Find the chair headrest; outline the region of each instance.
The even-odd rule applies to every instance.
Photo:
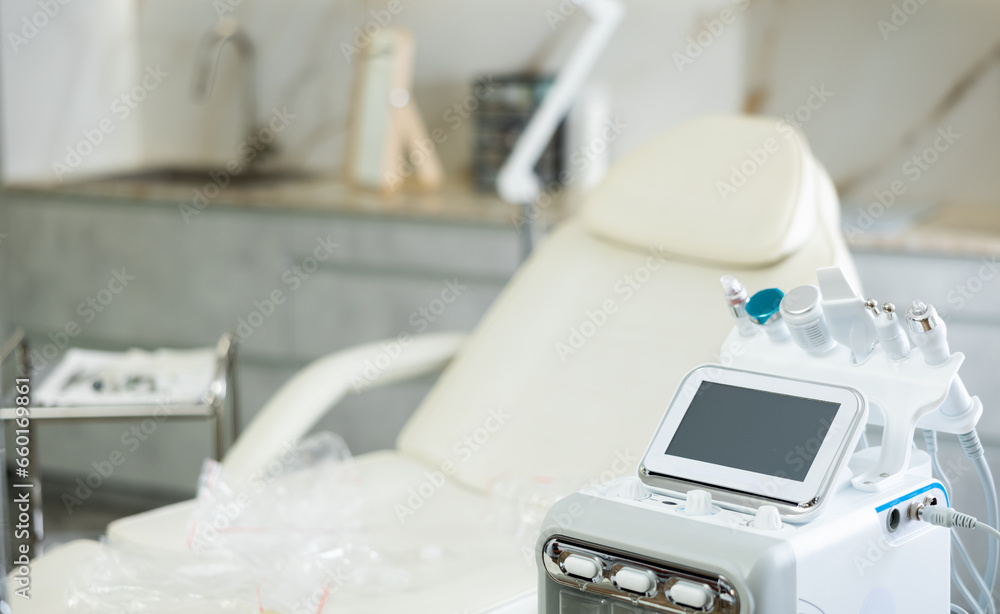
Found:
[[[790,125],[780,120],[739,116],[715,116],[688,122],[646,145],[617,163],[602,183],[588,197],[581,216],[591,234],[644,249],[656,249],[692,259],[739,266],[758,266],[774,262],[800,249],[812,235],[817,221],[816,183],[819,175],[804,138]]]

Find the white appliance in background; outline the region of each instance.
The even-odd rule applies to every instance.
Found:
[[[611,149],[620,132],[615,132],[613,98],[607,88],[594,86],[584,89],[577,98],[575,103],[568,116],[564,157],[566,167],[571,176],[570,189],[584,193],[597,186],[608,171],[611,161]]]
[[[497,191],[504,202],[521,207],[520,229],[522,236],[522,250],[525,257],[532,251],[535,240],[533,228],[539,196],[547,189],[534,173],[534,168],[560,124],[566,116],[595,64],[599,59],[623,17],[624,7],[618,0],[573,0],[573,6],[580,8],[591,22],[580,41],[558,74],[541,104],[527,124],[497,176]]]

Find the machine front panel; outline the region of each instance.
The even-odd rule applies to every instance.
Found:
[[[543,551],[543,562],[548,579],[559,585],[559,614],[690,614],[694,612],[717,614],[737,614],[740,610],[740,597],[725,576],[642,558],[635,555],[560,537],[554,537],[546,542]]]

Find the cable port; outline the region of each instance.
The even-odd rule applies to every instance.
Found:
[[[937,505],[937,497],[926,496],[922,502],[913,501],[908,507],[907,512],[907,517],[911,520],[921,520],[921,514],[924,508],[928,506],[933,506]]]
[[[887,527],[890,532],[895,532],[898,528],[901,522],[902,516],[898,508],[892,508],[887,516]]]

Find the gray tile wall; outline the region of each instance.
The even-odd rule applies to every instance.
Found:
[[[2,206],[4,197],[0,194],[0,337],[5,339],[11,331],[10,318],[10,310],[9,293],[7,290],[9,287],[9,260],[7,247],[9,243],[7,239],[8,232],[5,230],[8,226],[6,214],[6,207]]]
[[[37,349],[51,342],[49,336],[72,321],[82,328],[75,344],[95,348],[190,347],[210,344],[276,290],[288,297],[243,344],[239,388],[242,404],[240,422],[245,425],[280,385],[309,361],[331,351],[413,330],[411,315],[440,294],[446,280],[456,280],[469,288],[428,330],[471,330],[518,265],[518,245],[511,228],[414,222],[296,212],[209,209],[185,225],[173,203],[156,204],[7,196],[0,207],[0,230],[9,236],[0,241],[0,326],[17,324],[27,328]],[[980,259],[856,253],[867,294],[903,307],[916,297],[933,302],[946,316],[953,349],[968,355],[962,374],[970,390],[985,402],[982,435],[1000,459],[1000,379],[994,376],[1000,355],[1000,276],[985,278],[993,271]],[[109,482],[190,493],[202,461],[210,449],[208,427],[192,423],[166,423],[133,454]],[[347,399],[318,426],[343,434],[357,453],[391,446],[398,430],[434,381],[426,378]],[[129,423],[47,425],[38,435],[45,471],[66,476],[79,474],[118,448]],[[123,270],[136,279],[100,313],[77,310],[79,305],[105,287],[114,273]],[[290,281],[307,256],[332,241],[331,257],[298,284]]]
[[[471,330],[517,267],[519,250],[513,227],[377,219],[309,213],[209,208],[186,224],[173,203],[77,200],[8,194],[0,208],[1,231],[10,234],[0,245],[11,321],[25,328],[40,351],[69,323],[81,328],[74,345],[104,349],[205,346],[213,344],[222,332],[235,328],[277,290],[285,300],[242,342],[239,387],[242,424],[246,425],[275,390],[306,363],[332,351],[405,333],[417,333],[422,325],[410,318],[439,295],[448,281],[468,288],[428,327],[426,331]],[[210,452],[209,430],[206,424],[166,422],[108,481],[191,493],[203,458]],[[434,381],[424,379],[349,398],[318,427],[342,433],[356,453],[393,446],[394,436]],[[44,471],[71,476],[90,470],[91,464],[122,448],[121,438],[131,423],[45,425],[38,433]],[[90,311],[85,302],[108,284],[117,271],[135,277],[101,312]],[[317,252],[328,258],[313,269],[308,258]]]

